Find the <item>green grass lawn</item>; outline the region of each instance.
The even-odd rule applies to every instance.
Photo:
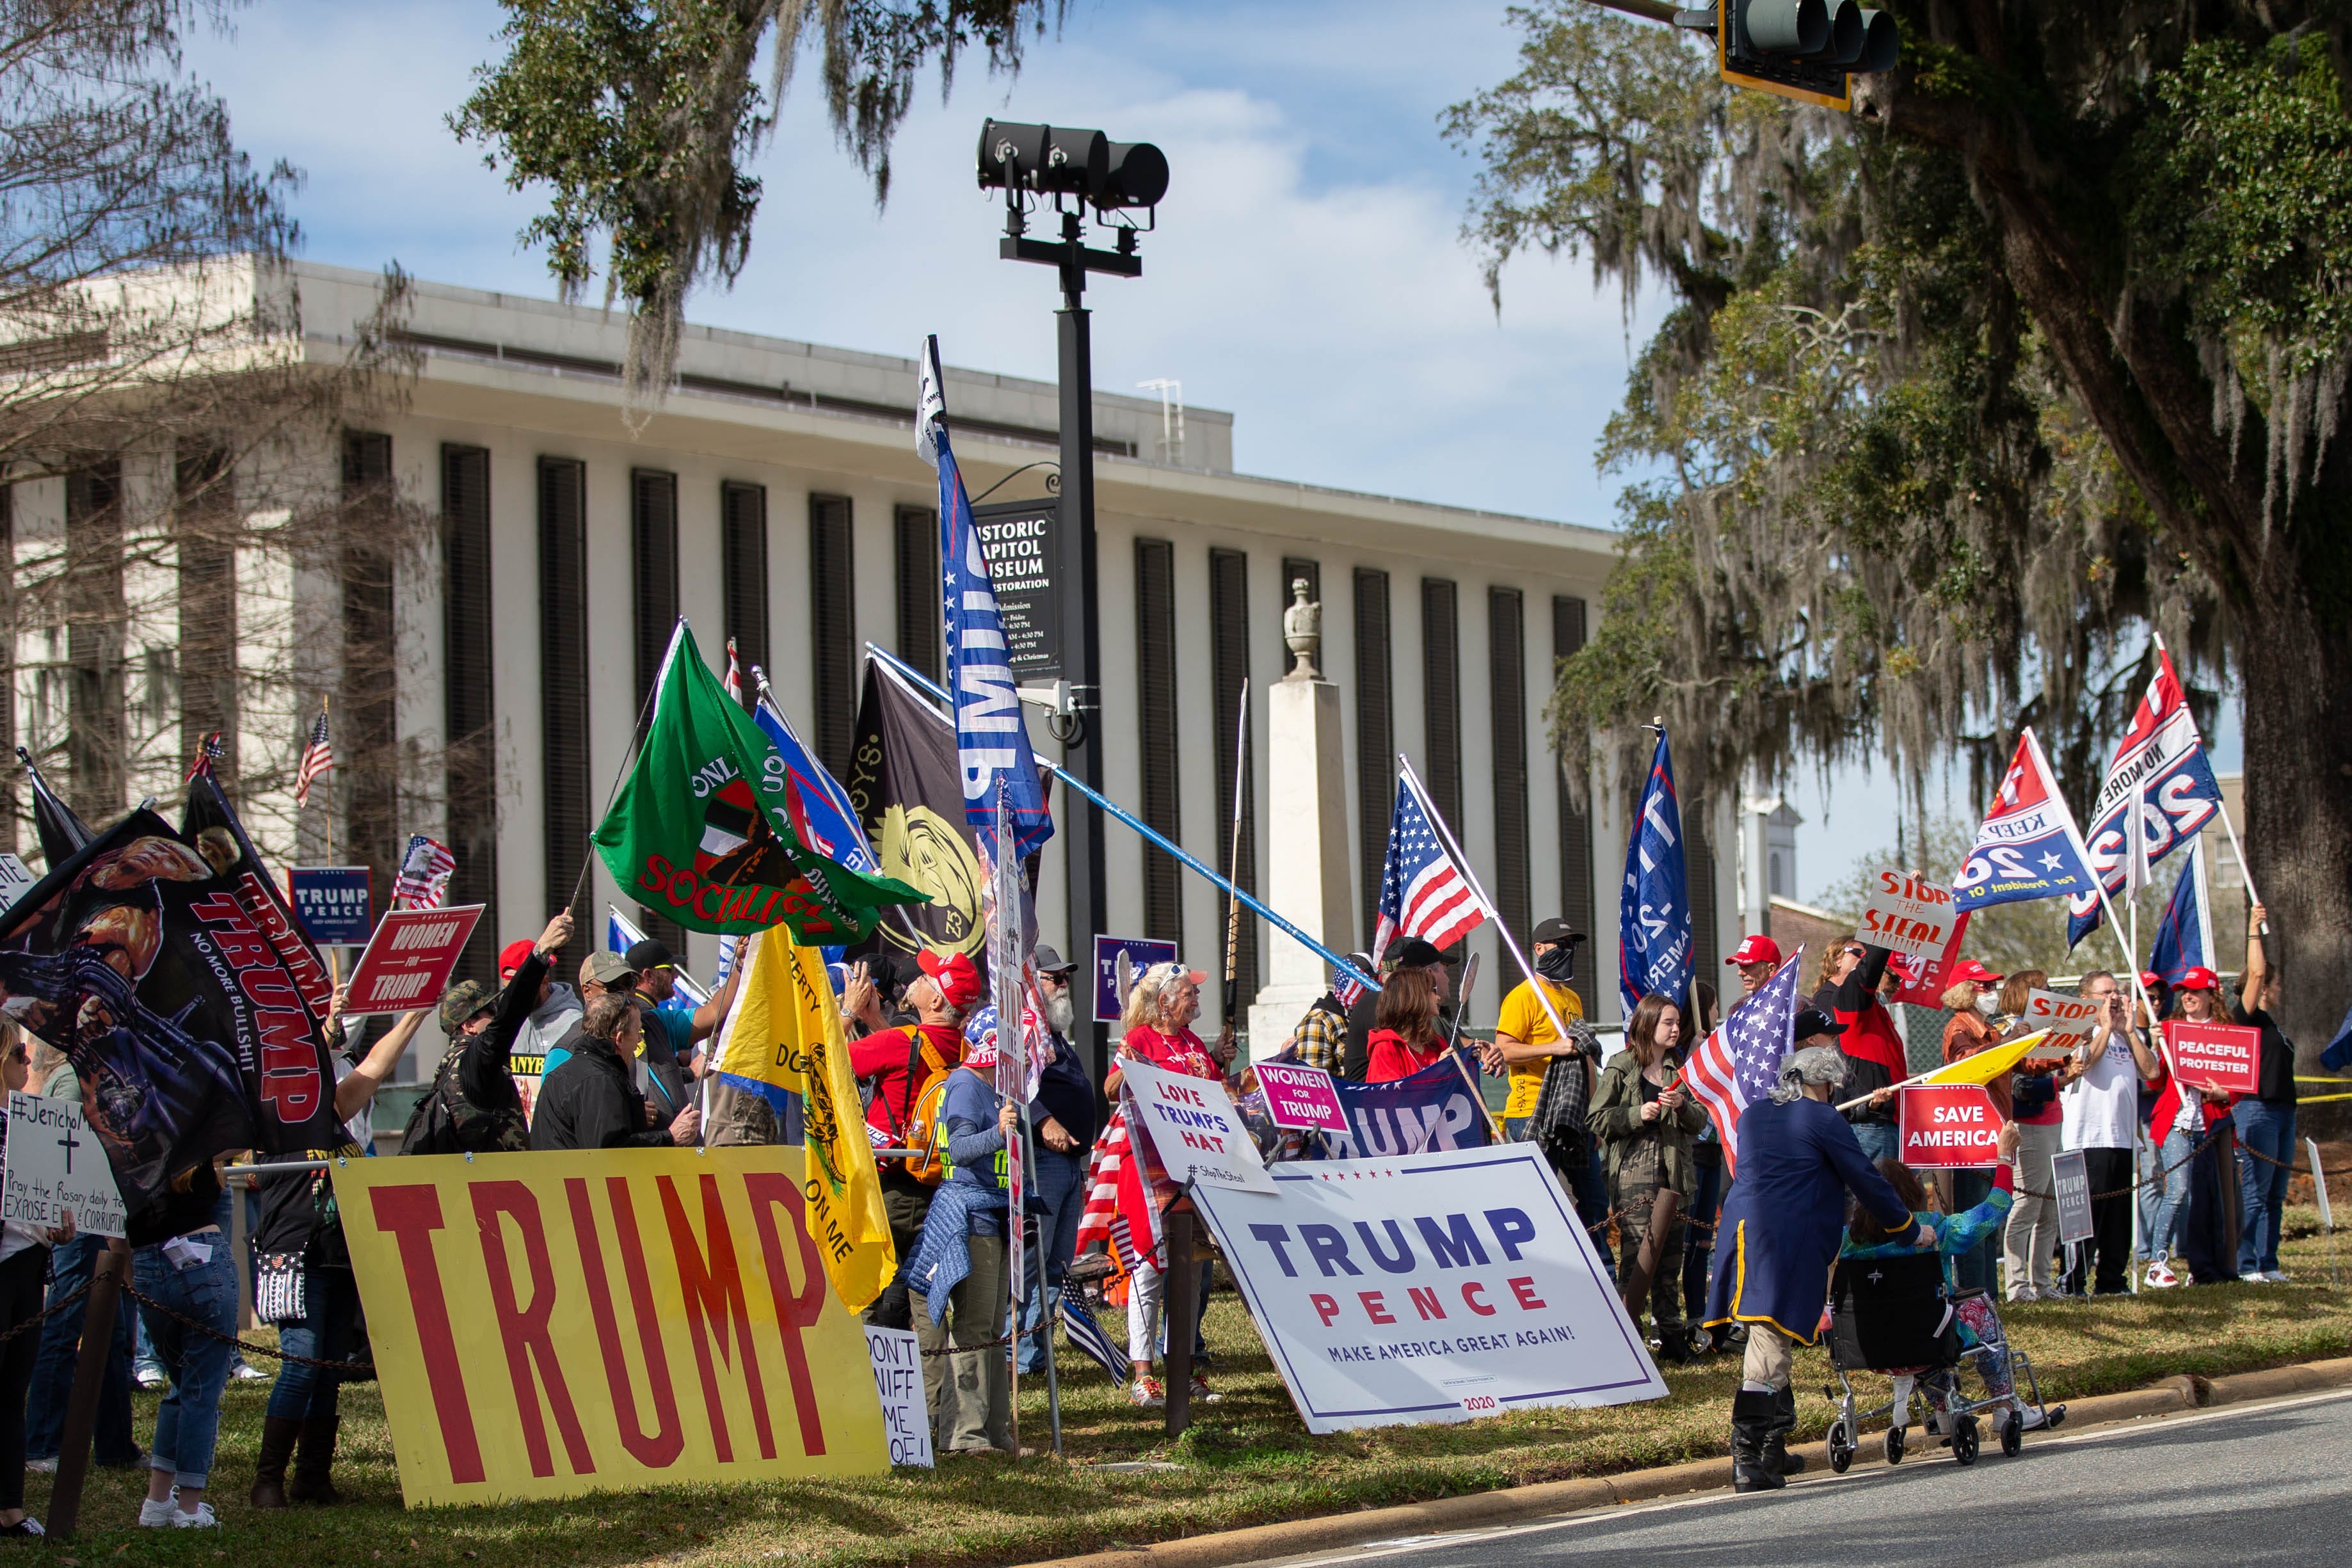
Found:
[[[1235,1296],[1221,1291],[1208,1319],[1222,1402],[1197,1408],[1193,1430],[1170,1444],[1156,1412],[1135,1411],[1094,1365],[1070,1352],[1063,1404],[1068,1462],[970,1458],[868,1480],[661,1489],[469,1509],[404,1511],[381,1404],[373,1385],[345,1390],[341,1507],[262,1514],[246,1506],[268,1383],[234,1384],[227,1394],[213,1493],[225,1529],[210,1532],[138,1531],[133,1524],[144,1474],[93,1471],[79,1540],[47,1549],[63,1568],[232,1562],[239,1568],[327,1568],[389,1563],[508,1568],[670,1559],[698,1563],[780,1562],[789,1564],[1018,1563],[1102,1547],[1719,1455],[1738,1364],[1719,1358],[1668,1371],[1669,1400],[1593,1411],[1532,1410],[1460,1426],[1406,1426],[1319,1437],[1307,1435]],[[2046,1396],[2059,1400],[2126,1389],[2180,1371],[2210,1375],[2352,1352],[2352,1295],[2334,1288],[2313,1210],[2289,1210],[2286,1286],[2184,1289],[2126,1300],[2007,1308],[2011,1338],[2035,1360]],[[1799,1357],[1800,1436],[1819,1437],[1830,1419],[1827,1361],[1814,1351]],[[1042,1379],[1023,1380],[1024,1440],[1045,1447],[1046,1413]],[[28,1477],[31,1510],[46,1512],[47,1478]],[[152,1428],[156,1395],[139,1396],[141,1438]],[[1103,1467],[1139,1460],[1175,1467],[1116,1472]]]

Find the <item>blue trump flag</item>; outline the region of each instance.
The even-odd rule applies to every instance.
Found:
[[[1328,1136],[1331,1158],[1352,1159],[1417,1154],[1432,1151],[1486,1146],[1491,1140],[1491,1129],[1475,1079],[1475,1068],[1456,1052],[1403,1079],[1370,1085],[1335,1079],[1334,1087],[1345,1110],[1350,1131]]]
[[[758,697],[752,718],[776,749],[777,762],[784,771],[783,807],[803,841],[822,855],[867,877],[883,874],[845,790],[798,737],[774,700],[763,670],[755,665],[752,672]]]
[[[926,338],[920,357],[920,398],[917,413],[917,449],[938,472],[949,691],[952,700],[967,826],[985,842],[993,840],[1001,790],[1013,821],[1016,855],[1024,858],[1040,850],[1054,831],[1042,777],[1032,753],[1009,658],[1009,647],[985,556],[948,436],[936,336]]]
[[[2016,752],[1952,889],[1955,913],[1966,913],[1989,905],[2098,892],[2089,856],[2032,730],[2022,731]]]
[[[1692,973],[1693,934],[1678,807],[1666,733],[1661,728],[1627,852],[1621,905],[1620,981],[1622,1001],[1629,1016],[1643,995],[1656,993],[1679,1001],[1686,994]]]
[[[2189,967],[2217,968],[2207,877],[2200,841],[2192,840],[2189,857],[2156,931],[2148,965],[2169,986],[2178,987]]]

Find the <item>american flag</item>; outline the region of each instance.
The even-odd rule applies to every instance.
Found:
[[[1802,947],[1763,986],[1732,1009],[1723,1024],[1698,1047],[1684,1068],[1682,1077],[1712,1114],[1722,1139],[1727,1173],[1736,1168],[1738,1122],[1745,1110],[1774,1088],[1781,1064],[1793,1047],[1795,1016],[1803,1004],[1799,989]]]
[[[1106,1239],[1116,1248],[1123,1265],[1131,1270],[1141,1254],[1157,1260],[1160,1249],[1158,1207],[1146,1188],[1143,1172],[1133,1152],[1125,1103],[1114,1111],[1095,1144],[1086,1179],[1086,1195],[1076,1240],[1076,1250],[1083,1252],[1095,1238]],[[1144,1231],[1145,1248],[1135,1246],[1135,1230]]]
[[[410,837],[394,886],[393,909],[430,909],[442,907],[456,861],[447,847],[421,834]]]
[[[722,684],[727,696],[739,704],[742,704],[745,689],[736,638],[730,637],[726,639],[727,664]]]
[[[312,784],[321,775],[333,767],[334,760],[331,742],[328,713],[323,704],[299,759],[294,797],[298,809],[307,805]]]
[[[1372,955],[1376,963],[1396,938],[1421,937],[1442,950],[1463,939],[1483,923],[1489,914],[1471,883],[1449,855],[1432,823],[1433,811],[1407,778],[1400,778],[1386,854]]]

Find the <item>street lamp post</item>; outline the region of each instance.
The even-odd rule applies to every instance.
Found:
[[[986,121],[977,151],[979,185],[1004,192],[1006,218],[1000,257],[1056,268],[1064,302],[1057,313],[1060,481],[1052,546],[1053,594],[1061,637],[1060,679],[1069,691],[1073,712],[1063,716],[1064,766],[1091,789],[1103,788],[1103,738],[1100,732],[1099,637],[1091,388],[1090,313],[1082,303],[1087,275],[1093,271],[1133,279],[1142,273],[1137,237],[1151,226],[1170,180],[1166,158],[1151,143],[1112,143],[1100,131]],[[1108,1040],[1092,1016],[1092,937],[1108,930],[1103,821],[1097,813],[1070,807],[1056,824],[1066,857],[1071,955],[1088,975],[1086,1004],[1074,1008],[1073,1029],[1081,1030],[1099,1084],[1108,1068]],[[1061,220],[1058,239],[1031,238],[1027,229],[1033,207],[1050,199]],[[1104,250],[1085,244],[1087,208],[1097,224],[1115,230],[1115,249]],[[1140,227],[1129,215],[1144,214]]]

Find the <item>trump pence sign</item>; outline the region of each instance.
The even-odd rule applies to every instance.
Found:
[[[1389,1159],[1297,1162],[1274,1166],[1272,1194],[1202,1185],[1192,1190],[1310,1432],[1402,1424],[1459,1421],[1538,1405],[1595,1406],[1664,1396],[1668,1392],[1548,1163],[1533,1143],[1517,1143]]]

